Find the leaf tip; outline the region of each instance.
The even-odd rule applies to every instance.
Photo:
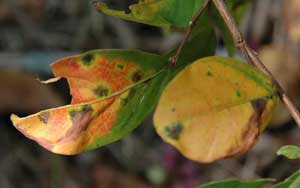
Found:
[[[20,120],[20,119],[17,115],[13,114],[11,114],[10,118],[14,126],[18,126],[17,125]]]
[[[47,80],[40,80],[38,77],[37,79],[40,83],[44,84],[48,84],[56,82],[60,80],[62,78],[60,77],[53,77],[55,78],[51,78]]]
[[[100,12],[104,11],[103,10],[108,8],[108,6],[104,3],[97,0],[93,0],[95,1],[92,1],[92,3],[96,9]]]
[[[276,155],[277,154],[279,156],[283,156],[289,159],[299,159],[300,157],[300,147],[292,145],[287,145],[282,147],[277,151]]]

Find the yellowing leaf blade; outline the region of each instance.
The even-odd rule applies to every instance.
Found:
[[[209,162],[245,152],[255,143],[259,134],[265,127],[270,118],[270,115],[277,100],[274,88],[270,79],[249,65],[230,58],[218,57],[207,57],[199,60],[188,66],[175,77],[168,85],[161,96],[154,118],[154,122],[157,132],[164,140],[173,145],[189,158],[201,162]]]

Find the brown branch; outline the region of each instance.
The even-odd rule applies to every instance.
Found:
[[[215,6],[219,12],[227,26],[232,36],[236,46],[238,47],[247,59],[249,63],[250,63],[259,69],[271,78],[278,91],[281,100],[286,106],[290,112],[295,121],[298,126],[299,128],[300,126],[300,114],[297,108],[296,107],[284,91],[278,82],[274,77],[272,74],[265,66],[258,57],[256,53],[251,49],[245,41],[239,30],[235,21],[229,12],[223,0],[212,0]]]
[[[176,52],[175,55],[170,58],[171,66],[175,66],[178,60],[179,56],[180,55],[182,50],[184,46],[188,40],[191,34],[191,33],[197,22],[200,18],[204,11],[207,6],[207,5],[210,0],[205,0],[205,1],[202,5],[198,12],[191,21],[190,21],[188,30],[187,31]]]

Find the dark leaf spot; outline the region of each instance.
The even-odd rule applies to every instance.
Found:
[[[82,109],[82,112],[87,113],[88,112],[92,112],[93,110],[93,108],[92,107],[88,105],[84,105]]]
[[[143,76],[141,72],[139,71],[135,72],[132,76],[132,80],[133,82],[137,82],[141,80]]]
[[[127,104],[128,102],[128,98],[120,98],[120,104],[123,106]]]
[[[122,70],[123,68],[124,70],[124,65],[122,64],[117,64],[117,67]]]
[[[236,92],[236,96],[239,97],[241,97],[241,93],[238,89]]]
[[[98,96],[99,97],[103,97],[108,96],[109,92],[109,89],[103,86],[99,86],[93,90],[94,94]]]
[[[82,63],[87,66],[91,65],[93,60],[94,60],[94,55],[92,54],[87,54],[83,56],[82,59]]]
[[[166,133],[168,137],[172,137],[171,138],[176,140],[179,139],[181,133],[183,129],[183,125],[179,122],[175,122],[177,123],[173,123],[165,128]]]
[[[174,108],[172,108],[171,111],[174,112],[177,110]]]
[[[49,119],[50,113],[49,112],[45,112],[39,115],[38,116],[39,119],[42,123],[47,124]]]
[[[75,121],[81,118],[79,117],[82,117],[87,114],[93,111],[93,109],[88,105],[84,105],[81,110],[71,110],[69,113],[71,117],[72,122],[77,122]]]
[[[262,99],[259,99],[255,100],[251,102],[253,108],[257,114],[261,114],[263,112],[266,105],[266,100]]]
[[[207,76],[213,76],[213,73],[209,71],[207,72]]]
[[[73,121],[76,119],[76,115],[77,117],[79,113],[80,115],[80,111],[78,110],[71,110],[69,113],[71,117],[72,122]]]

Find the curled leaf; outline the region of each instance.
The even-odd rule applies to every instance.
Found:
[[[171,26],[180,27],[186,27],[192,19],[202,5],[205,0],[197,0],[199,1],[191,0],[184,0],[186,1],[178,0],[141,0],[136,4],[132,4],[129,8],[131,12],[126,14],[125,11],[121,11],[109,9],[106,4],[100,2],[96,2],[95,5],[97,9],[105,14],[121,18],[123,19],[137,22],[151,25],[166,28],[170,28]]]
[[[198,60],[181,71],[166,87],[159,101],[154,117],[154,124],[157,132],[165,141],[173,145],[187,157],[193,160],[201,162],[209,162],[235,155],[243,153],[253,146],[259,135],[264,129],[269,121],[274,107],[278,99],[276,92],[271,80],[258,70],[247,64],[231,58],[219,57],[209,57]]]
[[[150,94],[155,95],[155,80],[149,80],[159,75],[167,63],[165,59],[159,56],[136,51],[104,50],[102,51],[93,51],[80,55],[64,58],[52,64],[52,68],[56,78],[62,77],[66,78],[69,84],[72,97],[71,105],[64,106],[47,110],[22,118],[12,115],[11,119],[15,127],[27,137],[37,142],[45,148],[53,152],[67,155],[79,153],[88,149],[92,149],[109,143],[119,139],[139,125],[145,116],[149,113],[148,109],[152,99]]]
[[[286,145],[288,146],[284,146],[279,149],[277,153],[277,155],[281,155],[287,157],[289,159],[300,159],[300,147],[292,145]]]

